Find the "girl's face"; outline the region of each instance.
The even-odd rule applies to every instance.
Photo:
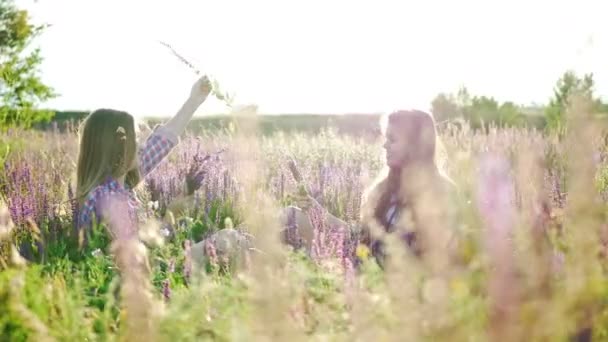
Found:
[[[136,170],[139,166],[137,155],[137,152],[145,142],[147,138],[151,135],[152,131],[148,125],[144,121],[140,120],[135,120],[135,125],[134,125],[136,141],[136,152],[130,167],[129,170]]]
[[[414,113],[415,114],[405,114],[393,118],[394,120],[390,121],[387,127],[385,136],[386,140],[384,147],[386,151],[386,159],[387,165],[391,168],[402,168],[414,162],[433,162],[435,146],[436,133],[433,124],[432,118]]]
[[[403,127],[401,127],[398,131],[395,126],[389,124],[386,133],[386,141],[383,147],[386,151],[386,160],[387,166],[394,168],[398,168],[404,165],[408,159],[409,150],[408,137],[406,133],[408,130]]]

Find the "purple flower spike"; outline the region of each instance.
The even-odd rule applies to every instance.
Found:
[[[162,290],[165,301],[169,301],[171,297],[171,292],[170,283],[169,279],[167,279],[163,281],[163,290]]]

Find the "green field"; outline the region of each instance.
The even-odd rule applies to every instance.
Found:
[[[335,215],[349,221],[357,222],[362,192],[382,166],[381,139],[338,134],[336,128],[308,134],[292,132],[255,136],[249,129],[218,131],[185,138],[169,159],[150,177],[157,187],[160,203],[169,203],[178,196],[194,156],[226,149],[206,166],[195,209],[182,215],[161,220],[161,209],[153,209],[151,222],[142,231],[153,232],[155,244],[127,245],[111,241],[101,228],[90,238],[91,244],[80,250],[73,235],[73,210],[68,199],[73,189],[77,144],[75,133],[12,130],[0,140],[5,160],[0,195],[8,210],[1,214],[2,233],[10,220],[13,224],[9,234],[4,234],[0,280],[0,340],[15,341],[131,340],[186,341],[213,340],[349,340],[353,339],[483,341],[501,336],[507,340],[564,340],[590,330],[599,341],[608,338],[606,251],[606,149],[594,124],[574,126],[565,139],[526,129],[491,129],[486,133],[448,124],[442,131],[446,170],[463,191],[462,219],[457,229],[462,232],[465,266],[439,278],[448,290],[440,293],[423,263],[409,257],[396,258],[389,271],[381,271],[371,258],[355,272],[350,261],[341,256],[340,243],[319,228],[318,252],[311,258],[278,242],[277,211],[290,203],[297,186],[285,164],[288,156],[294,156],[315,196]],[[212,262],[200,276],[191,267],[184,241],[197,242],[210,233],[233,225],[252,234],[261,253],[251,255],[248,266],[223,272]],[[514,190],[513,202],[484,211],[479,199],[498,197],[505,188]],[[507,222],[510,239],[494,241],[496,222]],[[122,273],[128,255],[136,255],[150,267],[134,266]],[[145,204],[150,195],[150,179],[139,193]],[[30,262],[14,256],[17,245]],[[159,226],[172,232],[168,237],[158,236]]]

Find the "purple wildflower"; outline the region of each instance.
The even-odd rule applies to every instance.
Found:
[[[171,259],[169,262],[167,270],[168,273],[171,274],[175,272],[175,260],[176,259],[172,258]]]
[[[185,258],[184,262],[183,271],[186,282],[190,281],[192,269],[192,262],[191,245],[191,241],[187,239],[184,243],[184,254]]]
[[[164,299],[168,302],[170,300],[171,296],[171,292],[170,283],[169,279],[165,279],[162,284],[163,286],[162,290]]]
[[[492,304],[492,314],[491,325],[494,334],[504,330],[505,326],[513,319],[512,311],[516,303],[517,291],[515,283],[513,257],[512,229],[515,223],[514,190],[513,180],[510,175],[510,168],[508,162],[503,158],[488,154],[482,157],[480,165],[481,169],[478,186],[477,200],[481,216],[486,227],[485,236],[485,243],[491,262],[491,268],[488,291]]]

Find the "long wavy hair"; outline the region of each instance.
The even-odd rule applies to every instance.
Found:
[[[394,130],[407,137],[408,145],[408,159],[405,166],[393,167],[385,166],[378,177],[366,190],[363,197],[363,202],[362,221],[372,221],[387,230],[389,225],[385,214],[391,204],[391,196],[397,195],[399,207],[411,206],[416,199],[416,194],[422,188],[434,187],[435,185],[444,184],[454,187],[454,183],[447,175],[445,168],[447,158],[441,141],[437,133],[435,121],[431,113],[420,110],[399,110],[382,117],[381,122],[382,133],[386,136],[389,125]]]

